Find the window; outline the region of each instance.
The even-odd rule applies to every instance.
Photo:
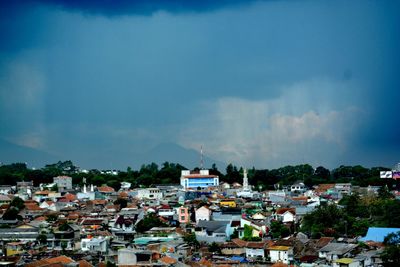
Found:
[[[181,220],[184,221],[186,219],[185,216],[181,216]]]

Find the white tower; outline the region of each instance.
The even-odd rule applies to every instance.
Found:
[[[247,169],[244,169],[243,185],[243,191],[248,191],[249,189],[248,180],[247,173]]]

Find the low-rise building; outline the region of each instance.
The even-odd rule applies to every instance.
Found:
[[[272,246],[268,248],[271,262],[282,262],[288,265],[289,261],[293,260],[293,248],[288,246]]]
[[[201,208],[196,209],[195,214],[196,223],[198,223],[200,221],[210,221],[211,216],[212,212],[211,211],[208,207],[204,206],[200,207]]]
[[[159,188],[141,188],[139,189],[137,189],[137,193],[136,197],[141,200],[147,200],[145,199],[152,200],[161,200],[163,197],[163,195]]]

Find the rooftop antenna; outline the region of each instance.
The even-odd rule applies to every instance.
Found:
[[[200,169],[203,170],[204,168],[204,161],[203,152],[203,148],[201,144],[201,149],[200,153],[201,151],[200,165]]]

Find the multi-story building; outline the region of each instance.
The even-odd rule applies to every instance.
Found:
[[[66,176],[58,176],[53,178],[53,182],[56,183],[58,188],[59,192],[67,190],[71,190],[72,188],[72,177]]]
[[[202,170],[201,169],[199,173],[190,172],[189,170],[182,170],[181,173],[181,184],[185,191],[186,190],[191,189],[195,189],[195,190],[199,188],[202,189],[209,187],[214,187],[219,186],[219,177],[216,175],[211,175],[209,174],[209,170]]]
[[[190,216],[189,211],[187,207],[182,206],[178,208],[178,213],[177,211],[179,223],[189,223],[190,221]]]

